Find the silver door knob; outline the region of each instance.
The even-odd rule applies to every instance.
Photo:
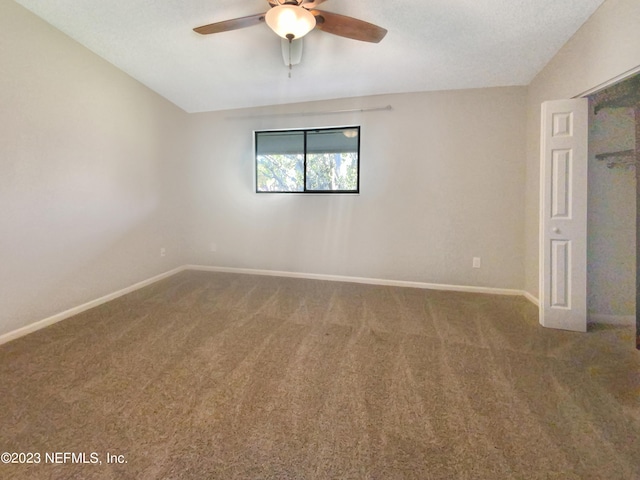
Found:
[[[552,232],[557,234],[560,233],[560,229],[556,227],[555,226],[552,230]]]

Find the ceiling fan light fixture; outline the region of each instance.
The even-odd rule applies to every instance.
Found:
[[[316,24],[315,16],[308,10],[299,6],[291,5],[280,5],[270,9],[265,16],[265,21],[270,28],[279,36],[286,39],[296,39],[301,38],[312,30]]]

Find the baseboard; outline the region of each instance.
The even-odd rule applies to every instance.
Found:
[[[61,321],[159,281],[186,270],[206,271],[297,278],[377,285],[463,292],[499,295],[523,296],[537,305],[537,299],[526,292],[514,289],[504,289],[488,287],[466,286],[371,278],[321,274],[242,268],[193,265],[184,265],[137,283],[125,288],[36,322],[7,333],[0,335],[0,345],[16,339]]]
[[[635,315],[615,315],[593,314],[588,314],[588,324],[602,324],[620,326],[634,326],[636,323],[636,319]]]
[[[132,285],[120,290],[64,311],[44,319],[4,334],[0,336],[0,345],[11,341],[66,319],[76,315],[122,296],[166,278],[185,270],[184,265]]]
[[[536,306],[539,307],[540,305],[539,299],[530,293],[526,291],[523,291],[522,294],[524,297]]]
[[[243,268],[209,266],[195,265],[186,265],[185,269],[190,270],[231,273],[298,278],[330,281],[365,284],[440,290],[501,295],[523,296],[524,292],[520,290],[486,287],[466,286],[406,281],[335,275],[294,272]]]

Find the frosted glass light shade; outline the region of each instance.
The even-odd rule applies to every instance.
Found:
[[[309,11],[302,7],[291,5],[282,5],[271,8],[265,15],[265,20],[268,26],[277,34],[283,38],[300,38],[307,34],[315,27],[316,23],[314,15]]]

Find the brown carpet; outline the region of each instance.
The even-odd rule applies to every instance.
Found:
[[[522,298],[231,274],[185,272],[0,347],[0,452],[38,452],[41,464],[0,466],[0,478],[33,479],[102,478],[149,479],[640,479],[640,355],[635,349],[632,328],[597,328],[586,334],[547,330],[538,325],[536,308]],[[106,453],[123,455],[124,464],[107,463]],[[84,455],[103,464],[74,464]],[[64,451],[77,454],[62,464]]]

